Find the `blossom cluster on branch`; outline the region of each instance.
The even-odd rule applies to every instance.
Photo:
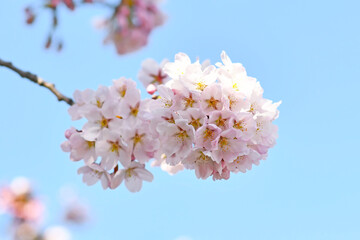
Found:
[[[56,48],[60,51],[63,47],[63,41],[56,34],[59,22],[58,12],[60,7],[64,6],[68,9],[72,11],[85,4],[102,5],[110,9],[111,13],[109,17],[97,22],[96,24],[98,28],[106,29],[107,35],[103,43],[113,43],[115,46],[118,54],[124,54],[136,51],[147,44],[149,35],[150,35],[153,29],[163,24],[165,20],[165,16],[159,9],[158,4],[159,0],[121,0],[116,4],[111,4],[104,0],[48,0],[42,7],[49,10],[52,14],[51,26],[45,45],[47,49],[56,43]],[[33,24],[37,16],[37,10],[30,6],[25,8],[26,24]]]
[[[262,88],[256,79],[248,76],[243,66],[239,63],[233,63],[223,51],[221,55],[222,62],[212,66],[207,60],[202,64],[198,61],[192,63],[189,57],[183,53],[176,54],[174,63],[164,60],[160,65],[151,59],[144,61],[138,79],[144,84],[150,94],[157,92],[159,94],[143,101],[133,80],[125,78],[114,80],[113,85],[108,87],[101,86],[95,91],[89,89],[74,92],[75,103],[68,111],[74,121],[85,117],[87,121],[80,130],[72,128],[64,132],[67,139],[62,145],[63,150],[70,153],[70,160],[75,161],[83,160],[85,165],[77,171],[83,175],[84,182],[91,186],[100,180],[104,189],[117,187],[124,181],[127,188],[132,192],[137,192],[142,188],[142,181],[152,181],[153,176],[146,168],[145,164],[153,158],[152,166],[159,166],[172,175],[183,169],[195,170],[196,177],[204,179],[212,176],[213,180],[229,179],[230,173],[245,172],[267,157],[268,150],[276,144],[277,128],[272,122],[278,117],[279,112],[277,108],[280,104],[264,98]]]

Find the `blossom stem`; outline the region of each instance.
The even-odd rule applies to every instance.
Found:
[[[70,98],[64,95],[56,89],[54,84],[45,81],[41,78],[34,74],[26,71],[24,71],[14,66],[11,62],[7,62],[0,59],[0,66],[2,66],[12,70],[13,71],[17,73],[23,78],[25,78],[40,86],[47,88],[49,90],[57,97],[58,101],[63,101],[67,103],[69,105],[73,105],[74,103],[73,99]]]

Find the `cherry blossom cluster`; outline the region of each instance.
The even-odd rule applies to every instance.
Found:
[[[51,24],[51,28],[45,44],[45,48],[49,48],[56,43],[57,50],[61,50],[63,46],[62,40],[55,34],[58,27],[59,18],[58,9],[63,6],[72,11],[85,4],[91,4],[95,6],[102,5],[111,10],[110,16],[99,21],[95,25],[99,28],[106,29],[107,33],[104,43],[113,43],[115,46],[118,54],[124,54],[133,52],[143,47],[147,44],[149,36],[153,29],[163,24],[165,20],[165,16],[159,9],[159,0],[120,0],[115,4],[109,1],[103,0],[47,0],[43,7],[51,12],[52,17]],[[28,5],[25,9],[26,24],[33,24],[37,16],[37,10]]]
[[[176,54],[174,63],[164,60],[160,64],[150,59],[144,61],[138,77],[150,94],[154,94],[151,99],[141,100],[134,81],[124,78],[116,79],[111,87],[101,87],[96,91],[88,90],[74,92],[75,104],[68,110],[74,121],[85,117],[87,121],[81,130],[69,129],[65,134],[68,140],[62,144],[63,151],[70,152],[71,161],[83,160],[85,165],[77,171],[83,175],[84,182],[91,186],[100,180],[104,188],[115,188],[124,181],[127,188],[133,192],[140,191],[143,180],[150,181],[154,178],[144,165],[153,158],[152,166],[159,166],[170,174],[174,174],[184,169],[194,170],[197,178],[206,179],[212,175],[213,180],[229,179],[230,173],[245,172],[251,169],[253,164],[258,165],[261,159],[266,159],[269,149],[275,145],[277,136],[277,127],[272,123],[279,115],[277,108],[281,102],[275,103],[263,97],[263,89],[255,78],[249,77],[241,64],[232,62],[224,51],[221,55],[222,62],[212,66],[208,60],[200,64],[199,60],[192,62],[185,53]]]
[[[148,105],[154,100],[141,100],[140,91],[136,88],[136,84],[132,79],[121,78],[113,81],[113,85],[109,87],[101,86],[95,91],[89,89],[82,91],[75,91],[74,96],[76,104],[70,107],[69,113],[74,121],[83,118],[87,120],[80,131],[73,128],[66,131],[65,135],[68,140],[62,144],[62,149],[66,152],[70,152],[70,160],[77,161],[83,160],[85,165],[78,170],[78,173],[83,174],[83,181],[90,186],[100,180],[103,188],[109,188],[113,189],[117,187],[124,181],[127,188],[132,192],[136,192],[140,190],[142,185],[142,181],[152,181],[153,176],[149,171],[145,169],[145,163],[152,159],[158,147],[158,141],[155,139],[150,130],[150,121],[151,113]]]
[[[267,157],[268,149],[275,145],[277,136],[277,127],[271,122],[277,118],[279,113],[277,108],[281,102],[275,103],[263,97],[263,90],[256,79],[248,76],[243,66],[239,63],[233,63],[224,51],[221,55],[222,63],[217,63],[215,67],[207,62],[201,65],[199,61],[192,63],[189,57],[184,53],[180,53],[175,56],[175,61],[165,64],[163,71],[171,78],[166,84],[157,86],[159,98],[153,102],[152,107],[153,116],[151,129],[153,133],[160,141],[160,147],[155,156],[156,160],[155,165],[169,165],[164,168],[173,173],[183,168],[194,169],[197,177],[203,179],[212,176],[213,180],[230,178],[230,173],[245,172],[251,169],[253,164],[259,165],[259,161]]]

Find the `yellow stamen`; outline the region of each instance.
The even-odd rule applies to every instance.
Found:
[[[138,107],[137,106],[133,108],[131,106],[130,109],[130,115],[134,115],[132,116],[137,117],[137,115],[139,111]]]
[[[184,102],[185,106],[186,109],[190,107],[193,107],[193,105],[195,102],[194,98],[193,100],[191,93],[190,96],[188,98],[184,98]]]
[[[127,89],[126,85],[121,86],[118,90],[118,91],[121,97],[124,97],[126,93]]]
[[[212,139],[214,135],[214,134],[213,130],[206,128],[203,134],[204,139],[205,141],[209,139]]]
[[[102,117],[102,120],[100,122],[101,128],[105,128],[106,127],[107,129],[108,125],[108,120],[106,118]]]
[[[245,131],[247,131],[247,128],[245,127],[246,125],[244,121],[234,121],[234,123],[233,127],[240,130],[244,132]]]
[[[226,124],[227,119],[223,119],[221,115],[219,117],[215,122],[216,125],[220,127],[225,127],[225,122]]]
[[[211,98],[206,100],[207,104],[208,102],[208,107],[217,110],[217,104],[221,101],[214,99],[216,98],[212,97]]]
[[[137,143],[141,143],[142,141],[143,136],[145,136],[145,134],[138,135],[140,134],[136,133],[134,137],[132,139],[134,144],[134,148],[135,147]]]
[[[194,119],[192,116],[192,120],[188,123],[193,126],[195,130],[196,130],[203,125],[200,123],[200,119]]]
[[[229,143],[227,138],[220,136],[219,143],[220,146],[223,151],[228,151],[229,149]]]
[[[103,106],[103,102],[101,102],[101,101],[97,99],[96,101],[96,105],[99,109],[100,108]]]
[[[197,82],[196,85],[196,89],[202,91],[208,86],[202,82]]]
[[[88,147],[89,149],[93,147],[95,147],[95,141],[86,141],[88,145]]]
[[[180,131],[176,134],[176,136],[181,142],[184,142],[189,136],[186,131],[180,128],[179,127]]]

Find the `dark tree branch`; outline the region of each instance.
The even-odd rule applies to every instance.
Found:
[[[41,78],[36,75],[29,72],[26,72],[16,67],[10,62],[6,62],[0,59],[0,66],[2,66],[12,70],[17,73],[23,78],[25,78],[40,86],[47,88],[49,90],[57,97],[58,101],[63,101],[70,105],[70,106],[74,104],[74,101],[70,98],[65,96],[56,89],[54,84],[53,83],[49,83],[45,81]]]

